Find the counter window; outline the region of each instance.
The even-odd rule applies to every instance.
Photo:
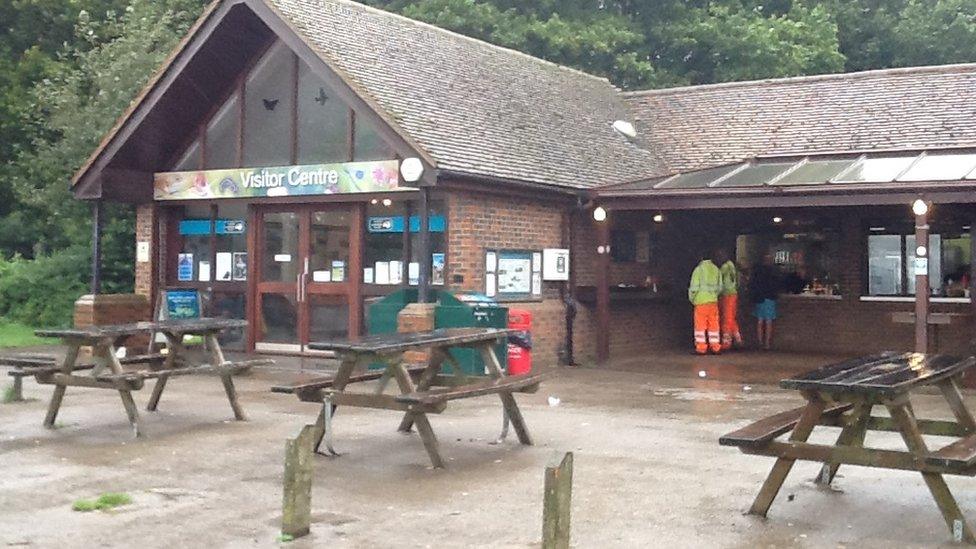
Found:
[[[764,255],[770,255],[776,270],[781,274],[783,292],[790,294],[817,295],[838,295],[841,290],[838,283],[840,248],[840,237],[836,231],[827,229],[816,231],[791,233],[740,235],[737,241],[736,254],[737,263],[747,270],[751,269],[762,262]]]
[[[915,259],[916,241],[914,234],[870,234],[868,238],[868,284],[869,296],[915,296],[915,279],[913,268]],[[950,297],[964,297],[967,293],[971,259],[970,236],[964,233],[944,233],[929,234],[929,285],[933,296]]]

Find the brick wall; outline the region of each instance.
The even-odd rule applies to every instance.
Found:
[[[483,192],[453,191],[445,196],[448,206],[448,238],[447,279],[450,289],[485,292],[485,249],[500,249],[539,250],[564,246],[565,214],[567,210],[552,202],[537,199],[488,194]],[[544,283],[542,299],[527,301],[505,302],[506,307],[530,310],[533,315],[534,360],[538,363],[555,364],[565,343],[565,311],[560,292],[562,283]]]
[[[156,233],[158,228],[159,208],[154,204],[137,205],[136,214],[136,242],[150,242],[150,262],[135,262],[135,293],[146,296],[152,301],[156,290],[156,267],[161,257],[164,257],[157,248],[162,239],[157,238]]]

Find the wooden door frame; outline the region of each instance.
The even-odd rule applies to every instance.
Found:
[[[269,283],[261,282],[262,270],[265,250],[263,217],[264,213],[285,212],[299,214],[299,248],[301,268],[311,252],[311,217],[314,212],[325,211],[346,211],[349,215],[349,255],[346,280],[342,283],[319,283],[305,282],[305,300],[298,304],[297,320],[298,345],[305,347],[310,331],[310,320],[308,296],[315,295],[345,296],[349,312],[348,332],[350,337],[356,337],[362,334],[363,313],[363,294],[362,271],[364,247],[364,226],[365,202],[317,202],[310,203],[268,204],[252,203],[249,215],[253,229],[248,234],[249,261],[252,266],[248,284],[248,310],[249,328],[246,348],[251,352],[255,351],[260,332],[259,325],[262,312],[260,298],[263,293],[279,293],[292,291],[285,286],[290,286],[297,292],[298,281]]]

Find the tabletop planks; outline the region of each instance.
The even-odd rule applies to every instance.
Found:
[[[917,387],[938,382],[973,366],[976,362],[973,357],[961,358],[947,355],[931,354],[886,352],[828,365],[794,378],[782,380],[781,387],[789,389],[819,391],[830,393],[846,393],[875,394],[885,396],[907,392]]]
[[[406,350],[438,346],[443,347],[466,345],[502,339],[515,332],[506,329],[484,328],[450,328],[423,332],[370,335],[355,339],[342,339],[309,343],[309,348],[318,351],[328,351],[378,354],[402,352]]]

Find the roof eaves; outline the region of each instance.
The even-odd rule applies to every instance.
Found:
[[[244,0],[213,0],[206,8],[185,36],[131,102],[124,112],[118,118],[113,126],[105,135],[95,149],[78,169],[73,176],[70,183],[71,188],[76,186],[92,167],[125,124],[148,97],[152,90],[156,87],[175,61],[186,49],[204,25],[216,11],[219,5],[226,1],[233,5],[241,2]]]
[[[840,81],[876,77],[918,74],[945,74],[969,72],[976,73],[976,63],[956,63],[958,64],[932,65],[879,69],[845,73],[835,73],[754,80],[725,82],[719,83],[682,86],[667,88],[625,91],[620,94],[625,98],[636,98],[648,96],[657,96],[718,90],[733,88],[758,87],[777,85],[802,84],[825,81]]]

